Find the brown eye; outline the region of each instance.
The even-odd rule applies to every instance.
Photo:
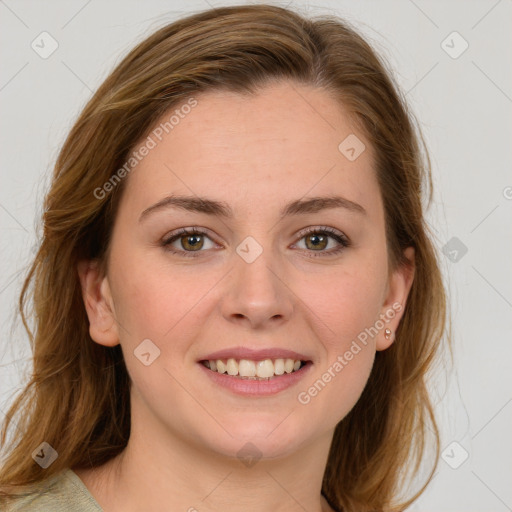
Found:
[[[345,249],[351,246],[350,240],[342,233],[329,227],[320,227],[322,228],[309,229],[305,230],[300,233],[301,237],[300,241],[305,240],[305,249],[309,256],[330,256],[335,255],[341,252]],[[334,240],[334,246],[327,250],[330,240]]]
[[[178,238],[181,240],[182,247],[186,250],[190,250],[194,251],[202,248],[204,244],[204,240],[201,240],[202,235],[198,234],[194,234],[190,235],[185,235]]]
[[[324,235],[315,234],[311,234],[304,237],[306,241],[306,246],[310,249],[317,250],[321,250],[326,248],[328,244],[328,237]]]
[[[172,234],[167,238],[161,242],[162,246],[168,251],[175,254],[186,256],[193,256],[200,255],[201,252],[206,252],[202,249],[208,249],[213,248],[214,244],[211,240],[207,233],[196,229],[191,229],[183,228]],[[206,241],[210,242],[211,246],[205,246]]]

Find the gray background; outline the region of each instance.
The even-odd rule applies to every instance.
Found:
[[[431,486],[410,509],[417,512],[431,511],[498,512],[512,510],[512,371],[512,236],[511,112],[512,108],[512,71],[510,63],[512,24],[512,0],[486,1],[343,1],[274,3],[298,8],[311,15],[329,13],[340,15],[355,24],[390,63],[422,127],[431,153],[436,187],[435,201],[428,214],[440,252],[446,247],[442,262],[449,286],[454,331],[455,365],[438,370],[431,384],[441,429],[443,457]],[[34,249],[45,188],[58,151],[78,112],[116,63],[139,41],[161,26],[186,13],[240,2],[188,2],[186,9],[178,1],[55,1],[49,2],[0,0],[0,30],[2,71],[0,81],[1,136],[0,247],[3,268],[0,280],[1,322],[0,353],[0,420],[30,369],[30,350],[26,333],[13,323],[22,277]],[[58,49],[45,60],[31,48],[46,30],[58,43]],[[469,46],[460,56],[466,40]]]

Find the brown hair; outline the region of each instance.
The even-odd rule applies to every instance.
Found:
[[[390,72],[368,43],[344,21],[330,15],[308,19],[288,9],[266,5],[221,7],[189,16],[161,28],[133,49],[108,77],[87,104],[67,138],[57,160],[50,189],[44,203],[44,234],[20,294],[19,309],[33,349],[33,374],[10,408],[2,429],[1,444],[6,449],[8,427],[17,420],[5,462],[0,471],[0,496],[14,496],[22,487],[42,481],[65,468],[99,466],[123,450],[130,435],[130,381],[119,344],[111,349],[91,341],[76,265],[82,259],[98,259],[106,270],[110,235],[125,180],[99,201],[94,194],[123,166],[135,144],[143,138],[166,111],[182,103],[193,94],[216,89],[252,94],[271,80],[287,80],[316,87],[331,93],[351,112],[375,150],[375,167],[384,204],[390,267],[407,264],[402,251],[412,245],[415,249],[415,276],[395,342],[385,351],[377,352],[373,369],[359,402],[336,427],[321,490],[334,509],[345,511],[401,510],[419,496],[432,477],[439,458],[439,435],[426,385],[427,373],[438,354],[447,323],[446,298],[438,260],[423,213],[422,198],[428,186],[428,205],[433,197],[430,161],[422,137]],[[433,433],[435,460],[426,484],[411,498],[397,500],[405,481],[405,468],[416,472],[423,459],[429,431]],[[44,471],[32,460],[31,453],[44,440],[57,450],[58,458]],[[33,298],[34,334],[28,326],[27,297]]]

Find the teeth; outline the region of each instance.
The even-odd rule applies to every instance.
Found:
[[[274,362],[274,371],[275,375],[280,375],[284,374],[285,369],[284,371],[285,366],[284,359],[276,359]]]
[[[257,373],[256,365],[254,361],[253,361],[242,359],[239,363],[238,367],[238,372],[240,376],[245,377],[255,377]]]
[[[286,359],[284,363],[284,369],[286,373],[291,373],[293,370],[294,364],[294,360],[290,359]]]
[[[289,359],[277,359],[273,360],[269,359],[258,361],[244,359],[238,360],[230,358],[226,360],[213,360],[205,361],[204,365],[212,370],[222,374],[226,373],[231,376],[238,376],[242,378],[257,379],[267,379],[273,377],[291,373],[300,369],[302,362],[299,360]]]
[[[274,376],[274,366],[273,362],[269,359],[265,359],[267,360],[259,361],[256,365],[256,375],[261,378],[266,378]]]
[[[231,358],[227,360],[227,366],[226,364],[227,373],[230,375],[234,376],[238,374],[238,370],[239,370],[236,360]]]

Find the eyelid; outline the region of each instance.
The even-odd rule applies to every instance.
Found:
[[[326,233],[335,238],[340,238],[347,247],[351,245],[350,239],[341,231],[331,227],[327,226],[311,226],[301,230],[297,234],[299,240],[305,236],[311,233]]]
[[[213,240],[216,236],[212,235],[213,232],[206,228],[194,225],[191,226],[179,228],[165,235],[162,241],[165,243],[167,243],[174,238],[181,236],[193,234],[197,234],[206,235]]]

